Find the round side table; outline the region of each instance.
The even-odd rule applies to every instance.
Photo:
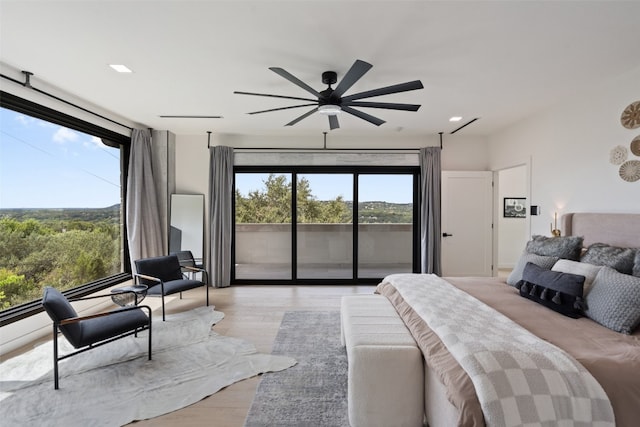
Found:
[[[117,288],[111,289],[111,297],[113,302],[118,305],[123,307],[133,305],[138,305],[145,297],[147,293],[148,286],[144,285],[133,285]]]

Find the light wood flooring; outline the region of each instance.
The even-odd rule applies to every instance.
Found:
[[[212,328],[219,334],[242,338],[254,344],[259,352],[270,353],[275,338],[284,313],[293,310],[339,310],[340,298],[344,295],[373,293],[375,286],[280,286],[264,285],[262,286],[235,286],[227,288],[210,290],[210,302],[219,311],[225,313],[225,318]],[[178,425],[182,427],[208,426],[215,427],[242,427],[251,404],[259,381],[259,376],[236,383],[193,405],[166,415],[149,420],[134,422],[132,426],[172,427]],[[173,300],[167,308],[167,313],[176,312],[200,306],[204,303],[200,289],[187,292],[182,300]]]
[[[286,311],[302,311],[315,310],[320,311],[339,310],[341,297],[345,295],[362,294],[372,294],[376,286],[288,286],[266,285],[258,286],[241,285],[209,290],[210,304],[225,315],[224,319],[214,326],[213,330],[220,334],[244,339],[254,344],[258,352],[270,353],[283,316]],[[159,427],[242,427],[253,400],[260,377],[256,376],[231,385],[207,398],[180,410],[153,419],[134,422],[128,425],[138,427],[148,426]],[[166,313],[170,314],[205,305],[201,288],[184,292],[182,301],[176,297],[167,302]],[[31,349],[35,345],[48,340],[43,338],[3,355],[2,360],[8,359]],[[154,310],[154,322],[161,321],[160,298],[147,298],[143,303],[151,306]]]

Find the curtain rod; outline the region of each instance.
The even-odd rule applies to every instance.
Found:
[[[56,100],[81,110],[105,120],[133,131],[133,128],[128,126],[109,118],[71,102],[61,98],[57,96],[36,88],[31,85],[30,79],[33,73],[26,71],[21,71],[25,76],[25,81],[23,82],[0,73],[0,77],[4,78],[18,84],[22,86],[33,90],[39,93],[50,97]]]
[[[397,151],[401,152],[406,151],[411,151],[418,152],[421,148],[321,148],[301,147],[299,148],[289,147],[231,147],[236,151],[315,151],[319,152],[344,151],[358,151],[362,152],[365,151],[372,152]]]
[[[394,148],[327,148],[327,132],[323,132],[323,147],[298,147],[300,148],[292,147],[231,147],[236,151],[254,151],[258,152],[263,151],[305,151],[324,152],[347,151],[370,152],[419,152],[421,148],[408,148],[404,147]],[[207,148],[211,148],[210,140],[211,136],[211,131],[207,131],[208,137],[208,141]],[[440,147],[442,150],[442,132],[439,132],[440,138]]]

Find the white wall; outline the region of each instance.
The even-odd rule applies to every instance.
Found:
[[[175,180],[176,193],[189,194],[205,194],[205,254],[209,253],[209,213],[208,183],[209,175],[209,164],[208,135],[176,135]],[[441,160],[443,170],[489,170],[489,157],[487,140],[483,137],[445,136]],[[364,149],[387,148],[418,148],[428,146],[439,145],[439,136],[411,136],[399,135],[392,138],[388,136],[372,137],[338,136],[330,135],[327,139],[327,148],[360,148]],[[211,134],[211,145],[226,145],[238,148],[272,147],[283,148],[323,148],[323,137],[302,137],[298,136],[282,137],[251,135]],[[255,153],[256,158],[263,158],[265,154]]]
[[[620,116],[625,107],[631,103],[640,100],[640,68],[585,92],[577,94],[494,135],[489,138],[490,169],[495,170],[525,163],[527,158],[531,157],[531,204],[541,205],[542,215],[532,217],[531,233],[549,235],[549,226],[553,219],[554,212],[562,213],[579,211],[640,212],[640,182],[630,183],[622,180],[618,174],[618,167],[609,163],[609,151],[617,145],[629,146],[633,138],[640,134],[640,129],[630,130],[620,125]]]
[[[519,166],[499,171],[498,176],[498,198],[497,202],[498,208],[498,268],[513,268],[518,260],[525,246],[528,235],[527,224],[526,218],[504,218],[503,211],[503,201],[505,197],[527,197],[527,187],[526,166]],[[527,209],[529,205],[529,201],[527,200]]]
[[[208,194],[209,156],[207,145],[207,135],[177,135],[176,142],[176,192],[185,194],[196,193]],[[445,136],[441,160],[443,170],[489,170],[489,156],[487,140],[483,137]],[[285,148],[317,148],[321,151],[323,142],[321,138],[301,137],[297,136],[283,137],[248,135],[212,134],[211,145],[226,145],[238,148],[272,147]],[[364,150],[380,148],[418,148],[428,146],[439,145],[438,135],[432,136],[399,136],[391,138],[387,136],[375,137],[333,136],[328,138],[332,143],[326,145],[330,148],[360,148]],[[256,157],[263,156],[257,152]]]

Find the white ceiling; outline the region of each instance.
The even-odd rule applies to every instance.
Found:
[[[33,85],[50,84],[143,125],[182,134],[229,133],[279,135],[315,135],[328,129],[328,120],[317,113],[291,127],[283,126],[312,107],[253,115],[246,112],[297,104],[297,101],[232,94],[236,90],[302,97],[310,95],[267,68],[281,67],[318,90],[324,90],[320,73],[329,70],[338,72],[338,81],[357,58],[374,65],[345,95],[418,79],[424,84],[424,89],[367,100],[423,104],[418,113],[372,109],[365,111],[388,122],[379,127],[345,114],[340,117],[342,135],[360,135],[393,133],[426,134],[449,132],[475,116],[481,119],[460,132],[470,135],[486,135],[608,79],[640,67],[640,1],[612,1],[592,2],[580,1],[330,1],[149,1],[14,1],[0,0],[0,61],[8,67],[34,72]],[[222,115],[223,119],[162,119],[159,115]],[[107,66],[114,63],[127,65],[134,73],[120,75]],[[456,114],[464,119],[456,125],[447,120]]]

